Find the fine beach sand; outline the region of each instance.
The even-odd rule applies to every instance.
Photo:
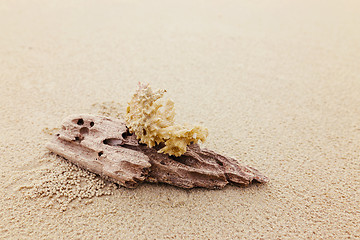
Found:
[[[0,239],[323,239],[360,239],[360,1],[296,1],[127,1],[77,1],[13,0],[0,3]],[[204,146],[258,169],[271,179],[271,183],[243,188],[229,186],[222,190],[191,189],[186,190],[162,184],[143,184],[133,190],[119,187],[69,164],[46,150],[45,145],[60,126],[62,119],[71,114],[90,113],[122,118],[124,110],[139,81],[150,83],[153,89],[164,88],[175,103],[177,123],[201,123],[209,129],[209,137]]]

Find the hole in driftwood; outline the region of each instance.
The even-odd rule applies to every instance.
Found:
[[[129,135],[128,131],[127,131],[123,133],[122,134],[123,139],[126,139]]]
[[[94,122],[90,122],[90,127],[93,127],[94,126]]]
[[[82,127],[80,130],[80,134],[84,135],[89,133],[89,129],[86,127]]]
[[[225,165],[222,163],[224,162],[219,161],[221,160],[215,159],[217,163],[221,166]]]
[[[84,120],[83,119],[79,119],[77,122],[78,125],[83,125],[84,124]]]
[[[135,146],[130,144],[126,144],[126,141],[124,141],[121,139],[114,138],[111,138],[103,140],[103,143],[107,145],[112,146],[121,147],[133,150],[138,151],[138,146]]]
[[[110,139],[105,139],[103,142],[104,144],[112,146],[121,146],[121,145],[123,142],[123,140],[115,138],[108,138]]]
[[[122,133],[122,138],[125,140],[129,137],[133,136],[132,132],[131,134],[130,132],[128,128],[127,128],[125,132]]]
[[[98,155],[99,157],[103,155],[103,151],[102,151],[98,153]]]

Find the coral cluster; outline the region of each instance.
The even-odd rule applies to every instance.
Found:
[[[149,147],[153,147],[156,145],[164,145],[158,152],[176,156],[180,156],[186,152],[187,146],[191,143],[197,143],[199,140],[204,142],[208,134],[208,130],[201,126],[175,125],[174,119],[175,115],[174,102],[169,99],[165,100],[162,98],[166,90],[158,90],[153,92],[149,85],[140,84],[138,89],[129,103],[125,117],[127,127],[131,133],[135,133],[140,142],[145,144]]]

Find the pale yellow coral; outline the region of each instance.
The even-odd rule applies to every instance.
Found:
[[[204,142],[208,134],[208,130],[201,126],[175,125],[174,119],[175,115],[174,102],[168,98],[167,100],[161,99],[166,91],[164,90],[157,90],[154,93],[149,85],[140,84],[139,88],[133,96],[128,106],[125,118],[127,127],[131,133],[135,133],[140,142],[145,144],[149,147],[153,147],[157,144],[166,144],[158,152],[176,156],[180,156],[186,152],[187,145],[200,141]]]

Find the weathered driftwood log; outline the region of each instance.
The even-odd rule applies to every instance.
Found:
[[[62,128],[52,141],[48,143],[47,148],[51,151],[65,158],[71,162],[83,168],[107,178],[123,186],[130,188],[134,188],[138,183],[143,181],[167,183],[173,185],[184,188],[203,187],[213,189],[220,189],[230,182],[239,185],[247,185],[254,181],[262,183],[267,182],[268,178],[255,169],[247,166],[240,166],[236,160],[218,154],[210,150],[202,149],[196,144],[190,145],[186,153],[179,157],[170,156],[166,154],[158,153],[156,150],[164,146],[158,146],[154,148],[150,148],[143,144],[139,144],[135,135],[129,133],[124,122],[117,119],[87,115],[71,116],[64,120]]]

